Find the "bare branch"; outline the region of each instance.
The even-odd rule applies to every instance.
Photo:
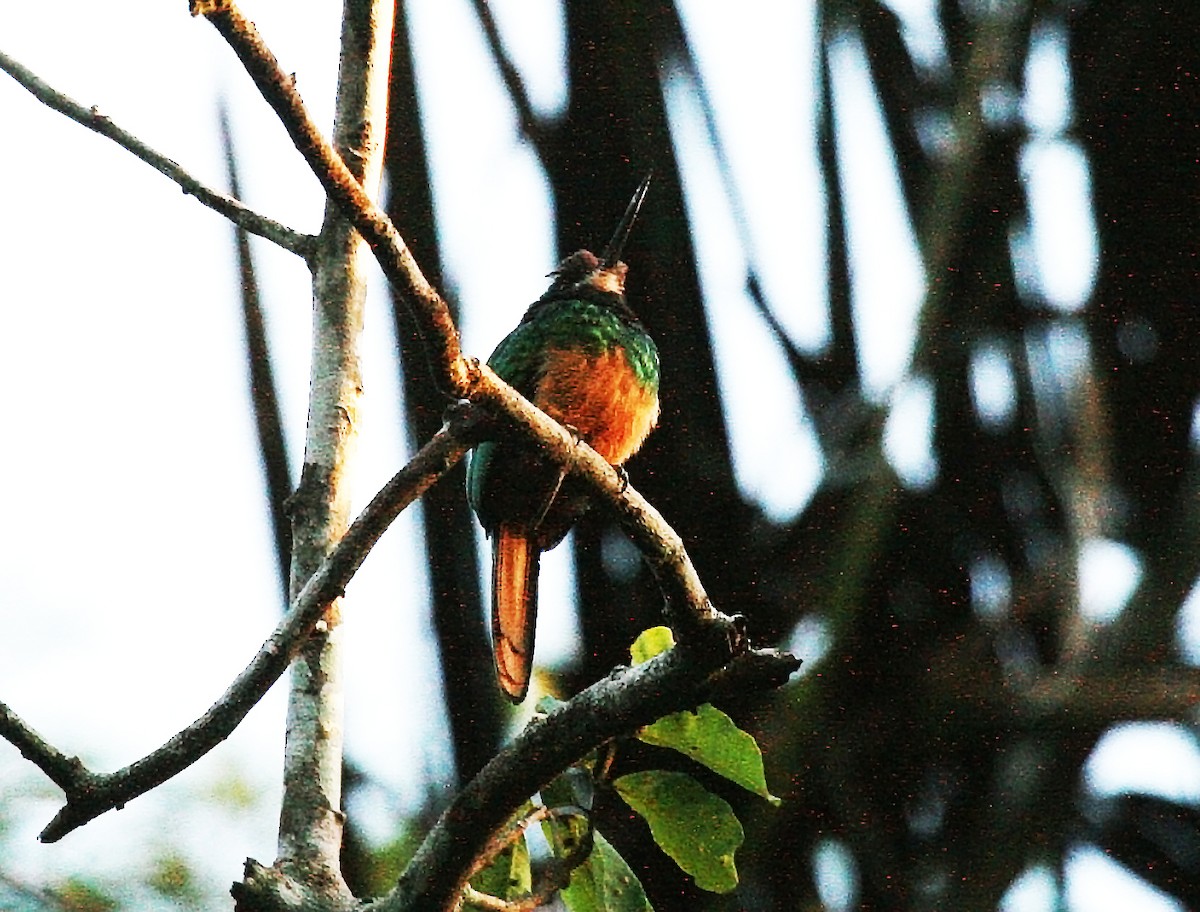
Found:
[[[68,757],[44,740],[4,703],[0,701],[0,735],[18,748],[23,757],[29,760],[57,785],[69,792],[83,787],[91,777],[78,757]]]
[[[291,499],[293,530],[290,594],[298,593],[346,531],[351,517],[350,478],[357,448],[363,387],[361,345],[370,256],[362,239],[332,200],[327,200],[323,226],[311,264],[313,275],[312,344],[304,467],[299,487]],[[330,899],[346,900],[352,896],[340,873],[344,815],[341,810],[344,751],[343,653],[339,603],[330,604],[325,620],[304,643],[291,669],[276,868],[298,880],[320,887]],[[366,193],[376,192],[381,177],[386,121],[393,0],[344,0],[334,137],[340,160],[349,162],[351,175]]]
[[[490,837],[481,853],[475,858],[467,877],[472,877],[488,865],[503,851],[516,843],[530,826],[544,820],[554,820],[566,817],[582,817],[590,824],[588,812],[580,807],[572,805],[553,807],[537,806]]]
[[[249,208],[239,201],[208,187],[192,176],[172,160],[147,146],[136,137],[116,125],[95,107],[87,107],[54,89],[16,61],[0,51],[0,68],[46,105],[95,132],[112,140],[180,186],[182,190],[240,227],[304,258],[310,255],[315,238],[292,229]]]
[[[286,509],[286,500],[294,489],[290,471],[282,417],[273,370],[264,317],[259,297],[259,288],[248,233],[243,229],[235,227],[235,244],[239,268],[243,326],[245,337],[250,399],[254,416],[259,451],[266,483],[277,563],[283,601],[288,601],[288,583],[292,546],[291,524]],[[225,158],[229,188],[235,198],[241,196],[239,172],[227,107],[223,101],[219,105],[219,129]]]
[[[252,660],[215,704],[198,719],[149,755],[114,773],[97,775],[88,772],[77,759],[67,758],[46,743],[6,708],[0,718],[0,731],[66,792],[66,804],[39,836],[43,842],[53,842],[105,812],[121,806],[181,772],[230,735],[244,717],[278,679],[333,599],[337,598],[391,522],[461,458],[476,441],[478,422],[470,413],[460,410],[371,501],[293,601],[290,610]]]
[[[518,912],[518,904],[510,901],[499,898],[475,889],[468,883],[463,889],[461,898],[454,909],[460,909],[464,901],[470,904],[472,908],[481,909],[487,912]]]
[[[587,824],[583,839],[565,857],[553,859],[536,872],[531,891],[517,899],[505,900],[477,890],[467,882],[453,906],[455,912],[467,901],[472,907],[500,912],[530,912],[547,904],[554,894],[569,884],[572,871],[587,859],[592,849],[593,833],[588,812],[579,806],[563,806],[555,807],[539,806],[490,837],[482,852],[475,860],[467,876],[468,880],[489,864],[502,852],[519,841],[530,826],[541,821],[560,819],[566,817],[582,817]]]

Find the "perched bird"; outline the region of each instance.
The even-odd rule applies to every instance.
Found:
[[[657,347],[625,300],[624,288],[627,266],[618,258],[650,183],[648,174],[634,195],[611,241],[599,258],[585,249],[571,254],[558,266],[548,291],[528,308],[517,328],[501,341],[488,362],[498,375],[558,422],[568,427],[617,468],[638,450],[659,419],[659,365]],[[492,626],[495,661],[500,686],[511,701],[520,703],[528,691],[534,647],[539,554],[557,545],[589,505],[583,486],[566,475],[566,470],[546,459],[535,444],[507,440],[482,442],[472,454],[468,474],[468,495],[480,521],[492,542]]]

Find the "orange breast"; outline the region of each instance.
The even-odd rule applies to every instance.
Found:
[[[548,414],[563,424],[573,426],[587,442],[613,465],[620,465],[637,451],[657,422],[659,414],[658,391],[643,387],[630,367],[623,348],[615,347],[600,355],[592,355],[580,350],[559,350],[547,356],[546,370],[535,391],[533,401]]]

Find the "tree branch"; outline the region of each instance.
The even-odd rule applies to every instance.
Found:
[[[77,757],[68,757],[47,742],[4,703],[0,701],[0,736],[12,743],[25,758],[29,760],[57,785],[65,791],[77,790],[85,786],[90,775]]]
[[[522,802],[562,770],[611,738],[629,733],[665,715],[693,707],[725,690],[725,683],[754,681],[759,688],[780,685],[800,666],[795,657],[771,650],[753,651],[711,639],[703,644],[680,645],[639,666],[619,670],[585,689],[545,717],[532,722],[456,795],[419,847],[394,890],[366,908],[372,912],[428,912],[452,907],[466,882],[474,859],[486,849],[492,833],[502,826]],[[754,669],[744,678],[739,671],[744,662]]]
[[[291,523],[286,511],[286,501],[295,487],[291,477],[282,415],[273,372],[265,322],[259,296],[259,288],[248,233],[243,229],[235,227],[234,238],[241,280],[241,308],[245,338],[249,388],[270,513],[282,599],[286,605],[289,595],[289,576],[292,547]],[[219,104],[219,128],[225,159],[229,189],[235,198],[241,196],[239,172],[227,107],[223,101]]]
[[[332,201],[327,201],[324,223],[313,259],[313,326],[306,443],[301,484],[291,499],[293,530],[291,593],[298,593],[347,530],[351,514],[349,479],[357,450],[362,393],[361,348],[369,255],[361,238]],[[344,727],[340,609],[336,601],[329,606],[325,620],[304,643],[291,670],[277,860],[275,866],[289,877],[324,893],[330,900],[347,901],[352,895],[341,874],[340,861],[344,815],[341,810]],[[377,191],[381,175],[386,122],[393,0],[344,0],[334,136],[339,160],[350,162],[350,173],[365,194]]]
[[[183,191],[247,231],[264,238],[306,259],[310,256],[316,238],[297,231],[252,210],[239,201],[210,188],[192,176],[172,160],[152,149],[128,132],[116,125],[94,107],[86,107],[54,89],[16,61],[0,51],[0,70],[6,72],[35,97],[46,105],[95,132],[110,139],[180,186]]]
[[[75,758],[68,758],[39,737],[5,706],[0,714],[0,734],[16,746],[66,793],[66,804],[39,836],[42,842],[53,842],[107,811],[118,808],[178,774],[228,737],[250,710],[282,674],[330,602],[339,596],[391,522],[466,454],[477,440],[478,418],[462,409],[377,493],[291,604],[289,611],[251,661],[220,698],[202,716],[149,755],[112,774],[92,774]]]

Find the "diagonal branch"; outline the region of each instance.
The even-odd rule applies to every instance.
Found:
[[[25,758],[29,760],[57,785],[68,792],[82,788],[90,775],[77,757],[68,757],[47,742],[4,703],[0,701],[0,735],[14,745]]]
[[[368,907],[369,912],[401,912],[451,909],[471,872],[473,859],[486,850],[492,834],[504,824],[519,804],[551,778],[604,742],[630,732],[666,714],[692,707],[733,687],[739,694],[779,686],[800,666],[795,657],[770,650],[742,652],[731,657],[727,645],[711,642],[700,645],[678,646],[635,668],[627,668],[595,683],[544,717],[530,724],[457,794],[419,847],[394,891]]]
[[[325,606],[339,596],[390,523],[462,457],[476,441],[478,418],[465,409],[454,414],[449,423],[377,493],[293,601],[290,610],[252,660],[221,697],[202,716],[149,755],[112,774],[91,774],[77,758],[68,758],[41,739],[14,714],[0,703],[0,734],[16,746],[66,792],[66,804],[39,836],[43,842],[55,842],[76,828],[150,790],[188,767],[227,737],[282,674],[324,612]]]
[[[248,232],[238,227],[235,232],[235,244],[241,280],[241,306],[250,395],[260,456],[267,490],[276,556],[284,603],[288,601],[288,579],[292,549],[292,530],[286,507],[287,498],[293,490],[282,417],[271,361],[271,355]],[[239,172],[227,107],[222,99],[219,108],[219,129],[225,158],[229,188],[235,197],[241,196]]]
[[[127,131],[119,127],[94,107],[87,107],[54,89],[15,60],[0,52],[0,69],[12,76],[18,83],[43,103],[89,129],[112,140],[180,186],[183,191],[247,231],[264,238],[287,250],[307,259],[311,252],[315,238],[292,229],[247,207],[239,201],[210,188],[191,175],[172,160],[151,148]]]

